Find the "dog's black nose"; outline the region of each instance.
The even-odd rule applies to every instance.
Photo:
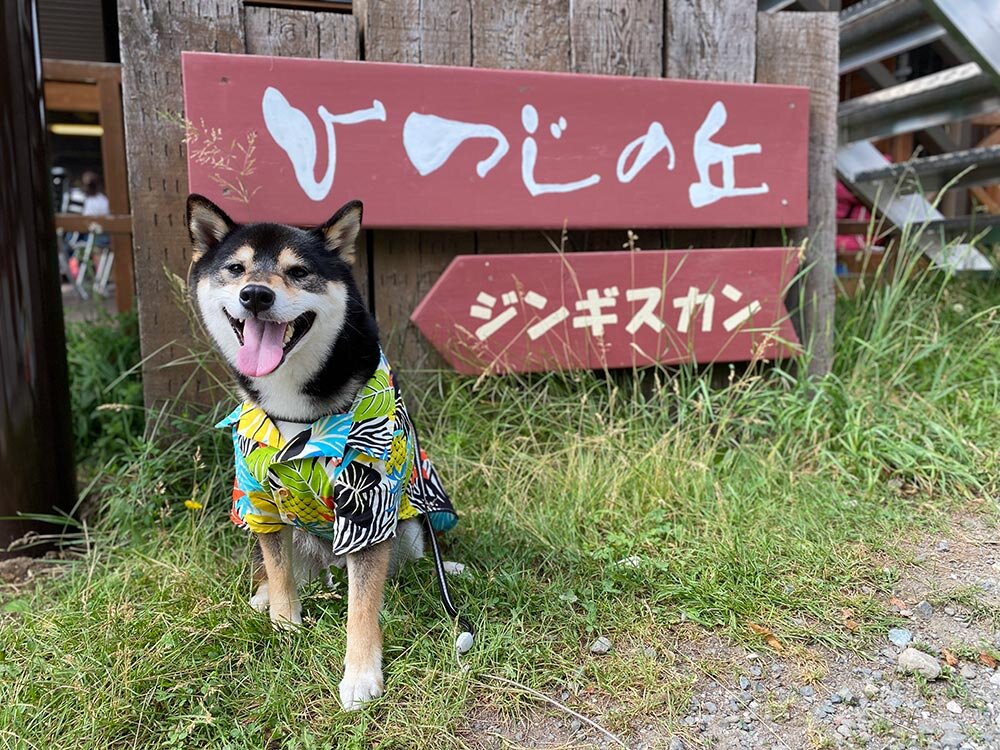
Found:
[[[257,284],[248,285],[241,289],[239,296],[240,301],[245,308],[253,314],[256,315],[271,308],[275,300],[275,293],[269,288],[265,286]]]

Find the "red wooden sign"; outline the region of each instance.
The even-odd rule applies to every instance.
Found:
[[[793,355],[799,345],[782,298],[797,268],[796,248],[741,249],[458,256],[449,266],[410,318],[456,370],[466,374],[633,367],[661,363],[746,361],[757,358],[776,359]]]
[[[321,223],[347,199],[363,199],[367,226],[429,228],[571,228],[800,226],[806,224],[808,92],[805,88],[603,76],[198,53],[183,54],[190,188],[222,204],[237,220],[273,220],[302,225]]]

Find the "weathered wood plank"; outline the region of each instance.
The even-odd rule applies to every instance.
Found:
[[[375,231],[370,233],[371,244],[370,251],[374,308],[387,354],[397,366],[409,370],[442,368],[446,364],[409,320],[410,314],[451,260],[458,254],[474,252],[475,236],[470,232]],[[468,66],[471,62],[471,14],[468,3],[463,0],[445,0],[423,3],[418,0],[374,0],[362,5],[358,12],[364,13],[365,59],[374,61]]]
[[[651,77],[662,77],[664,70],[663,44],[664,0],[575,0],[572,6],[571,25],[571,68],[572,72]]]
[[[565,73],[571,70],[570,19],[570,3],[565,0],[530,0],[514,3],[498,3],[491,0],[472,0],[472,63],[474,67],[510,69],[526,69]],[[476,252],[480,254],[549,252],[553,250],[551,242],[560,243],[560,232],[554,231],[481,230],[475,234]]]
[[[830,371],[833,359],[836,208],[835,185],[835,154],[837,142],[836,114],[838,95],[838,68],[839,52],[838,18],[836,13],[782,13],[758,15],[757,82],[808,86],[810,90],[810,102],[808,228],[790,231],[790,239],[797,244],[807,240],[804,263],[809,270],[804,281],[802,319],[802,339],[812,353],[808,368],[809,375],[821,375]]]
[[[245,11],[246,47],[249,54],[327,59],[354,60],[359,58],[360,43],[357,18],[346,14],[248,6]],[[354,272],[362,297],[369,306],[369,266],[365,232],[359,237]]]
[[[329,59],[357,60],[359,55],[358,23],[352,15],[250,6],[245,11],[246,44],[248,54],[305,57]]]
[[[665,0],[575,0],[571,7],[571,68],[572,72],[647,77],[664,77],[664,32]],[[571,234],[569,245],[579,251],[619,250],[627,240],[627,233],[620,230],[591,230]],[[645,249],[663,247],[663,232],[659,230],[644,230]]]
[[[188,317],[176,301],[165,270],[184,278],[190,262],[190,248],[184,217],[187,188],[180,58],[181,49],[240,53],[244,51],[242,4],[239,0],[200,0],[196,2],[123,0],[118,3],[121,44],[124,115],[128,162],[130,200],[134,224],[134,251],[145,399],[148,406],[183,396],[184,401],[211,404],[219,397],[214,378],[191,365],[167,366],[189,354],[192,339]]]
[[[667,77],[744,83],[753,82],[755,73],[757,0],[666,0],[664,68]],[[668,233],[669,246],[677,248],[698,247],[738,247],[750,244],[751,232],[736,230],[674,230]]]
[[[668,0],[666,10],[665,72],[667,77],[748,83],[754,80],[756,48],[757,1],[751,0]]]
[[[507,69],[526,69],[552,71],[568,71],[570,67],[570,0],[519,0],[515,2],[497,2],[493,0],[472,0],[472,62],[475,67]]]

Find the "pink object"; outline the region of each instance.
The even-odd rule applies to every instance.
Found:
[[[682,251],[595,252],[556,254],[470,255],[455,258],[410,317],[454,369],[467,374],[643,366],[658,363],[747,361],[757,357],[776,359],[794,355],[798,342],[782,298],[797,269],[797,248],[754,248]]]
[[[245,319],[243,330],[243,341],[237,356],[237,366],[241,373],[250,377],[260,377],[269,374],[281,363],[283,356],[283,338],[288,324],[261,320],[255,317]]]
[[[301,225],[320,224],[348,199],[364,200],[366,226],[401,228],[584,228],[801,226],[807,223],[808,92],[805,88],[623,77],[199,53],[183,53],[190,189],[216,201],[237,220],[272,220]]]
[[[837,218],[842,220],[865,221],[870,218],[869,210],[842,182],[838,181],[836,186]],[[851,235],[836,235],[836,247],[838,251],[853,252],[864,249],[867,245],[867,237],[863,234],[855,234]]]

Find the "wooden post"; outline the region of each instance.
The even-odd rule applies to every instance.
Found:
[[[129,206],[126,149],[121,94],[121,70],[118,65],[98,78],[97,84],[103,133],[101,145],[104,182],[110,213],[114,215],[129,214]],[[121,234],[111,234],[110,238],[114,259],[114,268],[116,307],[121,312],[132,309],[134,304],[134,268],[130,238]]]
[[[245,30],[246,46],[248,54],[343,60],[359,60],[359,32],[357,19],[349,14],[248,6],[245,9]],[[359,238],[354,271],[362,297],[370,306],[369,291],[369,261],[364,232]]]
[[[0,496],[0,517],[10,517],[22,513],[53,513],[58,507],[68,512],[75,503],[75,480],[65,342],[45,131],[33,0],[7,0],[0,12],[0,83],[0,151],[5,155],[0,194],[0,288],[4,289],[0,315],[0,466],[5,490]],[[39,521],[0,519],[0,557],[4,557],[11,542],[44,526]]]
[[[118,4],[123,74],[124,115],[133,224],[135,271],[142,350],[145,403],[150,407],[182,396],[187,403],[212,404],[219,396],[215,378],[189,364],[179,365],[175,361],[189,357],[192,339],[190,321],[178,303],[166,272],[185,278],[190,260],[189,240],[184,218],[187,190],[180,52],[185,49],[237,53],[245,52],[241,0],[202,0],[196,4],[179,0],[120,0]]]
[[[809,175],[809,223],[807,228],[791,230],[790,237],[795,243],[807,242],[803,264],[809,269],[804,281],[802,293],[802,340],[811,353],[807,374],[820,375],[830,372],[833,360],[834,337],[836,198],[835,156],[837,141],[836,116],[838,93],[839,34],[838,16],[834,13],[780,13],[758,15],[757,56],[757,82],[807,86],[810,90]]]
[[[575,0],[572,5],[570,22],[571,30],[570,71],[577,73],[585,73],[659,78],[664,76],[664,34],[665,0]],[[619,230],[599,230],[571,233],[571,241],[579,250],[590,251],[620,250],[628,241],[627,232]],[[638,243],[644,250],[664,247],[662,230],[646,230],[638,232]]]
[[[754,82],[756,53],[756,28],[757,0],[667,0],[664,54],[666,77],[671,78],[749,83]],[[747,230],[669,230],[668,246],[677,248],[696,247],[744,247],[751,244],[752,233]]]
[[[410,313],[456,255],[475,252],[475,235],[471,232],[374,231],[370,233],[374,307],[387,354],[402,368],[408,370],[446,367],[445,363],[409,320]],[[361,8],[366,12],[364,39],[365,59],[375,61],[468,66],[471,62],[471,34],[469,4],[463,0],[443,0],[433,3],[422,3],[417,0],[376,0]]]

